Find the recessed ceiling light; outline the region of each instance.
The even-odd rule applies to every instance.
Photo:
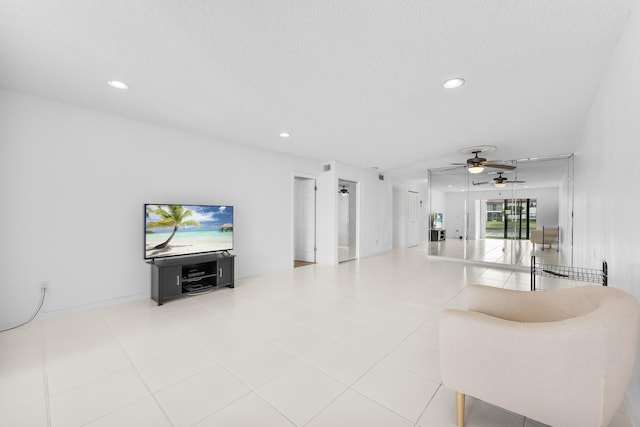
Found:
[[[130,87],[125,83],[120,81],[114,80],[106,82],[111,86],[111,87],[119,89],[127,89]]]
[[[448,89],[451,89],[456,88],[462,86],[465,82],[465,80],[461,78],[453,78],[446,81],[445,81],[443,86]]]
[[[290,134],[286,132],[281,132],[279,136],[283,138],[289,138],[291,135]]]

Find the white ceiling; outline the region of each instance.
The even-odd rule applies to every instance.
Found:
[[[0,0],[0,87],[184,130],[222,140],[259,147],[321,161],[335,160],[363,167],[379,167],[381,172],[406,178],[424,179],[427,169],[465,160],[468,156],[456,152],[462,147],[489,144],[499,147],[488,159],[515,159],[572,152],[589,107],[631,7],[631,0],[313,0]],[[461,75],[468,83],[457,90],[444,90],[442,81]],[[105,84],[114,78],[128,83],[132,89],[118,92]],[[293,135],[286,140],[278,136],[283,130]]]

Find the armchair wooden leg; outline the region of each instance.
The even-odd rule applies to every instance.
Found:
[[[456,392],[456,405],[457,423],[458,427],[464,427],[465,400],[465,394],[458,392]]]

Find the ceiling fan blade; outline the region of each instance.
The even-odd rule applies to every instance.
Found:
[[[488,184],[488,182],[478,182],[472,181],[472,184],[475,185],[481,185]]]
[[[502,164],[496,163],[486,163],[482,166],[493,168],[509,170],[513,170],[517,168],[515,166]]]

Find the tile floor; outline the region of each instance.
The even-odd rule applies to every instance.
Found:
[[[536,256],[536,262],[557,265],[568,265],[557,248],[556,244],[551,249],[547,247],[543,250],[542,245],[534,245],[528,240],[483,239],[475,240],[448,239],[441,241],[429,243],[429,255],[479,262],[513,265],[530,267],[532,254]]]
[[[207,294],[170,301],[159,307],[149,299],[37,321],[17,329],[0,333],[0,426],[200,426],[369,426],[403,426],[438,427],[455,426],[454,393],[441,385],[438,356],[438,313],[443,307],[460,305],[466,284],[479,283],[528,290],[529,274],[426,257],[427,247],[418,247],[333,266],[311,265],[283,272],[238,280],[235,289],[223,289]],[[471,398],[467,399],[467,427],[541,427],[538,423]],[[610,427],[631,426],[623,406]]]

